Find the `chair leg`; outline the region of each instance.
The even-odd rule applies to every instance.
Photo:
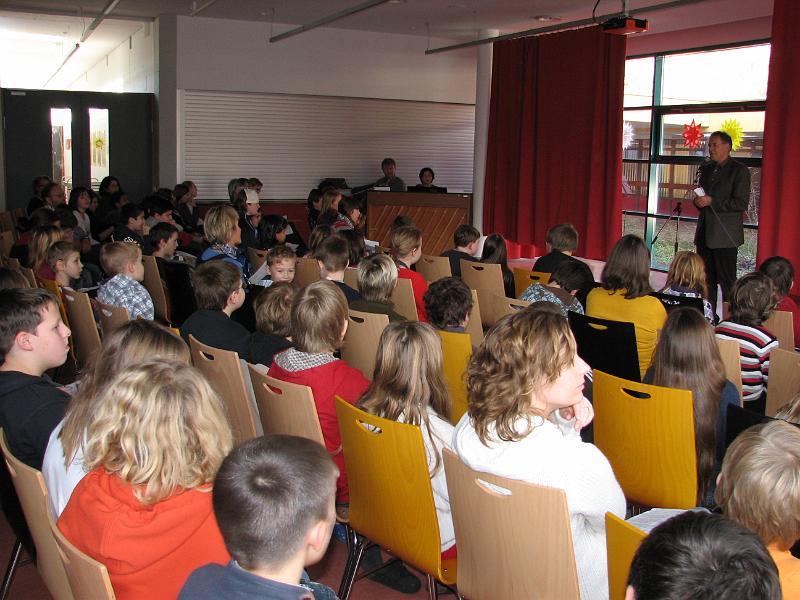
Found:
[[[365,549],[370,541],[365,537],[360,538],[355,531],[347,524],[348,542],[348,556],[338,595],[341,600],[348,600],[356,576],[357,570]]]
[[[432,575],[426,573],[427,586],[428,592],[428,596],[429,600],[437,600],[438,595],[437,591],[437,587],[436,580]]]
[[[19,562],[23,546],[21,540],[17,538],[13,547],[12,552],[0,590],[0,600],[6,600],[10,589],[11,584]]]

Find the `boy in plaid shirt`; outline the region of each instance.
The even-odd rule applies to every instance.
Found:
[[[140,283],[144,278],[144,267],[142,261],[142,253],[139,246],[131,242],[113,242],[103,246],[100,255],[100,262],[107,275],[111,278],[99,287],[97,298],[100,302],[128,309],[131,319],[135,319],[139,317],[150,320],[154,320],[154,308],[152,300],[145,287]]]

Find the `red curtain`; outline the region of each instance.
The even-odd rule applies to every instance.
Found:
[[[773,255],[782,255],[792,262],[796,269],[800,270],[800,212],[798,208],[800,149],[797,139],[797,133],[800,129],[800,107],[798,100],[800,93],[800,37],[796,34],[800,26],[800,13],[795,0],[775,0],[773,8],[771,50],[765,122],[758,239],[758,263]]]
[[[565,32],[496,43],[494,47],[484,200],[484,234],[499,232],[511,241],[544,247],[547,228],[561,222],[572,222],[580,234],[579,255],[603,260],[621,234],[623,199],[621,186],[622,166],[622,117],[625,52],[625,37],[603,34],[597,26]]]

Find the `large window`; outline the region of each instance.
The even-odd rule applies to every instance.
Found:
[[[623,164],[623,189],[625,196],[623,215],[623,232],[641,235],[652,250],[652,268],[667,270],[674,256],[676,243],[678,250],[694,249],[693,241],[698,213],[692,202],[696,170],[707,155],[708,136],[715,130],[726,130],[734,139],[734,157],[748,166],[752,177],[750,204],[745,216],[745,244],[739,249],[738,268],[740,274],[754,269],[756,249],[765,105],[770,46],[766,43],[729,48],[633,58],[626,62],[624,98]]]

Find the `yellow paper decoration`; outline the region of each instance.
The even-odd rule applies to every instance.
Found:
[[[732,151],[738,150],[741,145],[743,134],[743,129],[738,120],[730,118],[725,120],[721,125],[720,130],[726,133],[731,137],[732,143]]]

